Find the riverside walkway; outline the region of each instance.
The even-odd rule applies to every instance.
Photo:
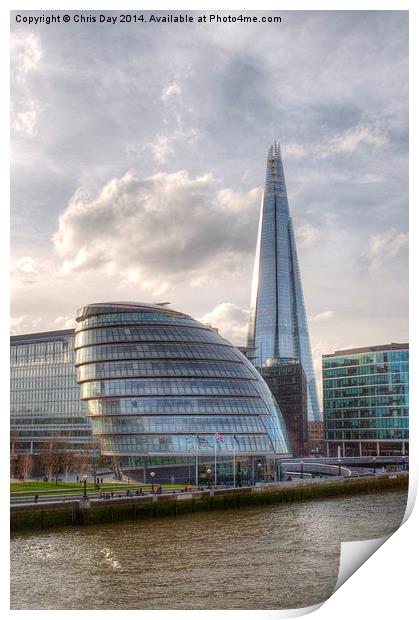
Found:
[[[142,495],[114,494],[114,497],[101,498],[99,494],[91,493],[87,498],[82,496],[68,496],[44,497],[36,503],[29,498],[11,503],[11,531],[26,529],[46,529],[66,525],[90,525],[142,518],[172,516],[203,511],[238,509],[251,505],[268,505],[276,503],[308,500],[316,498],[375,493],[396,490],[406,490],[408,486],[408,472],[398,472],[357,477],[342,476],[324,479],[301,479],[276,483],[257,484],[251,487],[238,487],[184,490],[170,490],[161,493],[147,492]]]

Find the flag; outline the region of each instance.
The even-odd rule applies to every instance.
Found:
[[[215,438],[220,441],[224,442],[225,441],[224,437],[217,432],[216,434],[215,432]]]

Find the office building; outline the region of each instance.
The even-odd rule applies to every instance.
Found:
[[[267,386],[253,366],[238,350],[214,330],[181,313],[162,305],[121,302],[85,305],[78,310],[75,341],[76,363],[82,398],[86,405],[94,436],[99,440],[102,454],[113,457],[116,468],[130,471],[140,479],[150,481],[152,473],[156,480],[200,481],[217,472],[218,480],[232,480],[235,468],[236,479],[245,481],[278,477],[278,458],[290,454],[288,438],[282,415]]]
[[[273,143],[268,152],[265,189],[262,199],[252,290],[252,295],[247,346],[254,350],[252,361],[257,368],[263,367],[269,359],[280,361],[284,359],[288,361],[293,359],[302,363],[306,375],[308,420],[313,421],[321,420],[311,349],[295,240],[288,202],[281,153],[279,144]]]
[[[11,375],[11,391],[10,395],[11,417],[11,453],[16,455],[27,453],[38,454],[52,450],[65,450],[76,453],[80,453],[91,448],[92,438],[90,420],[86,415],[86,407],[84,402],[80,400],[80,389],[78,385],[74,363],[74,329],[12,336],[10,349],[11,359],[10,371]]]
[[[343,350],[323,356],[323,397],[326,456],[356,456],[407,455],[409,450],[408,413],[409,347],[408,343],[398,344],[391,344]]]
[[[306,456],[308,449],[307,391],[307,384],[304,370],[301,363],[295,360],[278,362],[269,360],[266,364],[260,368],[260,373],[270,389],[283,415],[287,429],[292,451],[294,457]]]

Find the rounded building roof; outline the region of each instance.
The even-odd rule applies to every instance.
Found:
[[[209,453],[213,452],[216,432],[224,435],[223,452],[258,456],[290,453],[286,429],[282,415],[268,387],[254,367],[239,350],[210,327],[202,324],[186,314],[170,309],[165,305],[127,302],[92,303],[78,309],[75,338],[76,364],[83,398],[92,422],[92,431],[100,440],[102,452],[111,455],[168,456],[192,454],[197,441]]]

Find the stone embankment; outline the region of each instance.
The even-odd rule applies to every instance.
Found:
[[[69,499],[45,503],[17,505],[11,505],[11,530],[44,530],[66,525],[91,525],[147,518],[154,518],[206,511],[221,510],[236,510],[253,505],[264,505],[329,497],[380,493],[393,490],[408,490],[408,474],[404,472],[394,474],[383,474],[361,478],[348,478],[319,480],[307,480],[240,488],[226,488],[185,493],[179,492],[118,498],[102,500],[96,499],[86,501]]]

